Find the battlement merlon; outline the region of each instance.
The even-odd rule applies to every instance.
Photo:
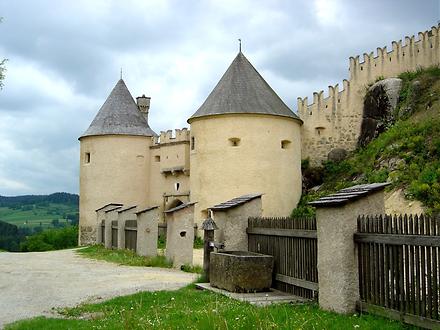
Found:
[[[387,46],[376,48],[376,56],[373,52],[363,54],[363,62],[360,62],[359,56],[353,56],[349,58],[350,81],[358,81],[363,84],[367,84],[373,81],[379,76],[390,77],[396,72],[415,70],[420,66],[424,66],[436,64],[440,63],[439,46],[439,26],[433,26],[430,30],[418,33],[417,38],[413,35],[404,37],[405,43],[403,44],[401,40],[391,42],[391,50],[387,52]]]
[[[359,55],[349,57],[349,65],[350,79],[343,79],[343,90],[339,91],[338,99],[339,103],[344,97],[348,101],[350,84],[365,85],[372,82],[380,76],[387,77],[395,75],[405,71],[415,70],[419,67],[436,64],[440,64],[440,47],[439,26],[434,26],[428,31],[418,33],[418,39],[414,36],[405,36],[405,45],[402,44],[402,40],[391,42],[392,50],[388,52],[387,46],[376,48],[376,55],[372,52],[363,54],[363,61],[361,62]],[[324,98],[321,91],[313,93],[313,103],[308,105],[305,98],[298,98],[297,103],[299,116],[304,120],[305,113],[312,114],[312,108],[321,110],[323,102],[327,105],[328,98],[335,97],[338,93],[333,93],[329,88],[329,96]]]
[[[153,145],[161,145],[170,143],[181,142],[189,142],[190,138],[190,130],[187,128],[183,128],[181,129],[169,130],[165,131],[161,131],[159,136],[153,137]]]

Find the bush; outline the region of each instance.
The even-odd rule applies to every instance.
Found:
[[[50,229],[36,234],[31,236],[26,237],[26,240],[20,244],[20,250],[24,252],[56,250],[75,247],[78,245],[78,227],[74,226],[64,228],[56,229]]]

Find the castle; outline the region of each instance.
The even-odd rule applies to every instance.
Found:
[[[264,216],[287,216],[298,203],[302,190],[301,159],[309,158],[312,164],[317,165],[327,158],[328,153],[335,148],[355,150],[362,120],[365,86],[381,77],[391,77],[403,72],[440,63],[438,26],[430,30],[419,34],[419,38],[407,37],[403,46],[401,41],[392,43],[394,49],[388,53],[386,47],[377,49],[377,56],[364,53],[364,62],[359,62],[359,56],[350,58],[350,80],[343,80],[343,90],[339,91],[338,85],[329,86],[329,95],[324,98],[323,92],[315,93],[313,103],[309,105],[307,99],[298,98],[298,116],[285,104],[240,51],[221,79],[202,105],[188,120],[190,127],[156,134],[149,126],[150,97],[137,97],[135,102],[123,80],[119,80],[87,130],[80,138],[80,245],[96,242],[97,223],[95,210],[109,203],[143,206],[159,206],[160,213],[184,203],[195,202],[194,222],[200,224],[207,216],[210,207],[238,196],[253,193],[262,193],[262,212]]]

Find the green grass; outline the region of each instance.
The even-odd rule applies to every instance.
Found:
[[[130,250],[119,250],[107,249],[100,245],[87,246],[88,247],[77,250],[77,253],[82,256],[94,259],[106,261],[122,265],[137,266],[154,267],[171,268],[172,264],[164,257],[166,256],[159,255],[155,257],[146,257],[140,256]]]
[[[32,228],[40,225],[44,228],[52,227],[52,219],[58,219],[60,223],[67,223],[65,216],[67,214],[74,214],[78,212],[78,206],[71,204],[50,203],[47,205],[24,205],[18,208],[0,207],[0,220],[10,223],[19,227],[25,227]]]
[[[199,265],[190,265],[184,264],[186,265],[181,266],[181,270],[185,272],[191,273],[195,273],[202,274],[203,272],[203,267]]]
[[[7,330],[18,329],[158,329],[405,329],[405,326],[397,322],[368,315],[353,315],[345,316],[320,310],[316,304],[293,305],[285,304],[266,307],[256,307],[247,303],[239,302],[211,292],[196,290],[193,284],[177,291],[143,292],[128,296],[120,297],[98,304],[91,304],[81,305],[75,308],[68,308],[58,311],[65,317],[70,319],[62,319],[39,317],[33,319],[21,321],[6,326]]]

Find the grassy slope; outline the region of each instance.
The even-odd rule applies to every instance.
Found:
[[[337,164],[328,162],[319,170],[324,182],[319,192],[310,192],[303,196],[299,209],[294,211],[294,214],[310,213],[314,211],[307,207],[306,203],[321,196],[355,184],[388,181],[393,184],[388,189],[403,188],[408,199],[416,199],[422,202],[429,212],[438,212],[440,208],[440,68],[431,68],[411,73],[405,73],[400,76],[403,80],[403,86],[398,107],[396,113],[404,114],[410,109],[409,114],[405,115],[390,128],[364,148],[355,152],[347,159]],[[418,87],[413,86],[417,80]],[[312,171],[317,169],[306,169]]]
[[[32,210],[15,209],[8,207],[0,207],[0,220],[22,227],[27,227],[31,228],[40,225],[40,221],[43,227],[50,227],[53,219],[59,219],[59,223],[65,223],[66,221],[63,217],[64,214],[73,214],[78,212],[78,205],[55,203],[51,203],[46,206],[39,205],[31,206]]]
[[[399,329],[406,328],[400,323],[368,315],[357,315],[345,316],[319,310],[315,304],[297,305],[286,304],[262,308],[253,306],[247,303],[239,302],[226,297],[209,292],[196,290],[192,285],[177,291],[144,292],[129,296],[119,297],[103,303],[87,305],[67,309],[60,311],[64,316],[72,319],[49,319],[41,317],[25,321],[20,321],[6,327],[6,329],[117,329],[253,329]]]

